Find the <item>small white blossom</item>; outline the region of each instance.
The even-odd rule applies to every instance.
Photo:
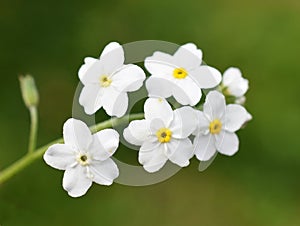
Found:
[[[224,72],[223,77],[222,83],[223,89],[223,93],[228,96],[234,96],[237,98],[236,103],[243,103],[245,102],[245,98],[244,96],[247,91],[249,87],[249,83],[247,79],[243,78],[241,72],[238,68],[230,67]]]
[[[167,98],[173,95],[177,102],[183,105],[188,105],[195,106],[200,100],[202,95],[201,90],[202,89],[212,88],[218,85],[221,81],[221,73],[216,69],[208,66],[202,65],[202,52],[194,43],[189,43],[182,46],[172,55],[157,51],[152,56],[145,59],[145,66],[151,74],[150,78],[146,82],[146,86],[150,97],[160,97]]]
[[[150,98],[146,100],[144,107],[145,119],[143,120],[138,120],[132,121],[124,131],[124,137],[129,143],[142,147],[140,147],[138,160],[143,166],[146,171],[151,172],[155,172],[162,168],[167,161],[168,160],[182,167],[189,165],[189,159],[194,155],[192,143],[188,137],[192,134],[196,127],[196,112],[190,107],[183,107],[173,111],[171,107],[165,99],[159,98]]]
[[[244,107],[236,104],[230,104],[226,106],[225,98],[222,94],[217,91],[212,91],[207,95],[205,103],[203,107],[203,111],[196,111],[198,116],[198,127],[195,133],[194,143],[195,153],[196,157],[201,161],[206,161],[210,159],[217,151],[222,154],[230,156],[234,154],[238,151],[239,141],[237,135],[234,133],[241,128],[243,124],[252,118],[250,114],[246,111]]]
[[[99,59],[88,57],[84,60],[85,64],[82,65],[78,73],[80,80],[84,86],[79,98],[79,103],[83,106],[86,113],[89,114],[93,114],[102,107],[103,107],[108,115],[120,117],[126,113],[128,106],[128,97],[127,92],[137,91],[143,84],[145,77],[144,71],[139,67],[132,64],[124,65],[124,51],[121,45],[115,42],[111,42],[105,47]]]
[[[63,187],[71,197],[78,197],[85,194],[92,184],[92,182],[103,185],[111,185],[114,179],[118,177],[119,173],[118,167],[110,157],[116,150],[119,144],[119,135],[114,129],[105,129],[96,133],[93,136],[86,124],[79,120],[73,119],[68,119],[65,123],[63,129],[64,144],[55,144],[49,147],[44,156],[45,162],[52,167],[61,170],[65,170],[63,181]]]

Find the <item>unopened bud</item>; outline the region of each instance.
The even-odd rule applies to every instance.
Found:
[[[22,96],[26,106],[29,108],[33,106],[37,106],[39,101],[39,95],[33,77],[29,75],[24,75],[26,76],[20,76],[19,78],[21,90]]]

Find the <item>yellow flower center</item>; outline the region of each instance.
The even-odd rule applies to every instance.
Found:
[[[159,103],[160,103],[164,100],[162,98],[158,98]]]
[[[186,77],[188,75],[187,71],[183,68],[176,68],[175,70],[174,68],[173,75],[174,77],[178,79],[182,79]]]
[[[77,158],[77,161],[83,166],[85,166],[89,164],[87,155],[83,154],[81,155]]]
[[[220,133],[222,128],[222,124],[220,120],[218,119],[213,120],[210,124],[209,127],[209,129],[211,134],[218,134]]]
[[[157,136],[159,142],[161,143],[165,143],[170,141],[172,137],[172,133],[171,130],[170,130],[166,128],[162,128],[160,129],[156,132],[156,136]]]
[[[102,87],[106,87],[110,86],[110,85],[112,81],[108,76],[104,75],[103,74],[100,78],[100,84]]]

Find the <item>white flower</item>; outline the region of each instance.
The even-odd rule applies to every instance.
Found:
[[[78,197],[84,195],[92,184],[92,182],[104,185],[111,185],[114,179],[118,177],[119,173],[118,167],[110,157],[117,149],[119,142],[119,135],[114,129],[105,129],[96,133],[93,136],[86,124],[79,120],[73,119],[68,119],[65,123],[63,129],[64,144],[55,144],[49,147],[44,155],[44,159],[47,164],[59,170],[65,170],[63,181],[63,187],[71,197]]]
[[[155,172],[162,168],[166,162],[168,160],[182,167],[189,165],[189,159],[194,155],[192,143],[188,137],[192,134],[196,127],[196,115],[194,110],[190,107],[183,107],[173,111],[171,107],[165,99],[159,98],[150,98],[146,100],[144,107],[145,119],[143,120],[138,120],[132,121],[124,131],[124,138],[129,142],[140,147],[138,160],[147,172]]]
[[[105,47],[99,59],[89,57],[85,58],[85,64],[81,66],[78,73],[80,80],[84,86],[79,98],[79,103],[83,106],[86,113],[89,114],[93,114],[102,107],[103,107],[108,115],[120,117],[126,113],[128,105],[128,99],[127,92],[137,91],[143,84],[145,77],[144,71],[138,66],[130,64],[124,66],[124,52],[122,46],[116,42],[112,42]]]
[[[234,96],[238,98],[236,103],[241,103],[245,102],[244,96],[247,91],[249,87],[249,83],[247,79],[243,78],[242,75],[241,71],[237,68],[231,67],[226,70],[223,75],[223,79],[222,83],[223,89],[223,93],[228,96]]]
[[[251,115],[246,111],[244,107],[236,104],[231,104],[226,106],[225,99],[223,95],[217,91],[212,91],[207,95],[203,111],[197,111],[198,117],[198,127],[195,133],[194,144],[196,157],[201,161],[206,161],[210,159],[217,151],[222,154],[230,156],[234,154],[238,151],[239,141],[237,136],[235,132],[240,129],[243,124],[247,121],[251,119]]]
[[[183,105],[188,105],[195,106],[200,100],[202,95],[201,90],[203,88],[212,88],[218,85],[221,80],[221,74],[217,69],[207,66],[201,65],[202,61],[202,52],[194,43],[189,43],[180,47],[173,56],[162,52],[156,51],[153,56],[145,58],[145,66],[152,76],[146,81],[146,86],[150,97],[162,97],[167,98],[173,95],[177,102]]]

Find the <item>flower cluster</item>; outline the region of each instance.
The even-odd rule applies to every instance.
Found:
[[[248,89],[248,80],[243,78],[240,70],[236,68],[228,68],[223,75],[215,68],[203,64],[202,57],[202,51],[192,42],[179,47],[173,55],[158,51],[144,60],[145,67],[150,74],[145,83],[149,98],[144,102],[144,119],[131,121],[122,134],[126,141],[136,146],[140,146],[138,154],[138,161],[148,173],[158,172],[168,161],[181,167],[188,167],[190,159],[194,156],[201,161],[209,161],[217,152],[231,157],[238,151],[239,141],[236,133],[247,121],[251,120],[251,116],[242,105],[246,101],[244,96]],[[105,129],[93,134],[84,122],[71,118],[65,122],[63,130],[64,144],[55,144],[49,147],[44,156],[45,163],[53,167],[65,171],[63,179],[63,187],[71,197],[78,197],[85,194],[93,182],[103,185],[111,185],[119,174],[118,166],[111,158],[119,146],[119,133],[113,129]],[[86,114],[93,114],[103,107],[107,114],[111,116],[121,117],[125,115],[128,107],[128,92],[132,92],[141,88],[146,77],[144,70],[139,66],[131,64],[125,64],[124,50],[120,44],[113,42],[105,47],[100,57],[96,58],[87,57],[78,72],[79,78],[83,85],[79,100]],[[179,108],[171,107],[168,97],[173,97],[176,101]],[[207,94],[203,106],[199,104],[204,93],[203,89]]]

